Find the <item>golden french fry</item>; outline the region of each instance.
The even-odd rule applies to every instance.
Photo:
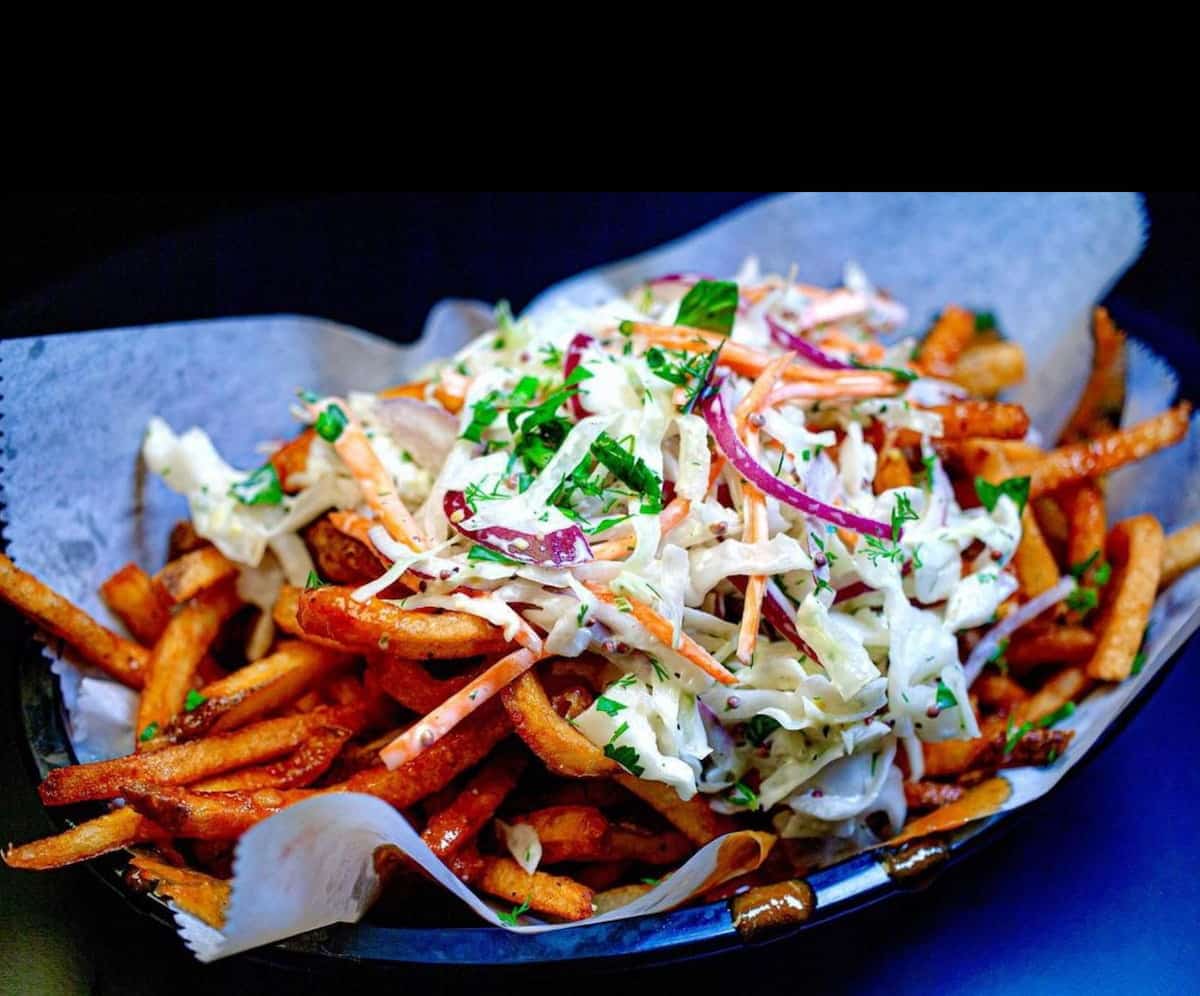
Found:
[[[972,341],[975,333],[975,316],[965,309],[951,305],[943,308],[934,325],[920,345],[918,364],[925,373],[937,377],[949,377],[953,372],[956,361]]]
[[[1161,524],[1151,515],[1140,515],[1121,521],[1114,526],[1108,538],[1108,557],[1115,571],[1106,591],[1106,602],[1098,625],[1099,641],[1095,654],[1086,666],[1089,677],[1109,681],[1118,681],[1128,677],[1143,639],[1156,594],[1163,560],[1164,538]]]
[[[621,770],[618,764],[604,755],[602,751],[556,713],[535,672],[529,671],[501,691],[501,699],[518,735],[553,773],[570,777],[593,777],[610,775]]]
[[[1187,435],[1191,406],[1186,400],[1164,413],[1152,417],[1130,428],[1051,450],[1033,461],[1025,472],[1031,475],[1031,496],[1036,497],[1085,480],[1098,477],[1126,464],[1144,459],[1153,453],[1178,443]]]
[[[1039,665],[1081,663],[1089,659],[1094,652],[1098,641],[1096,635],[1089,630],[1079,626],[1038,625],[1034,624],[1014,635],[1003,656],[1014,673],[1023,675]]]
[[[1073,412],[1060,435],[1059,444],[1069,444],[1112,432],[1118,428],[1125,400],[1125,336],[1114,324],[1106,309],[1096,308],[1093,316],[1092,331],[1094,350],[1089,378]]]
[[[960,774],[973,768],[983,766],[996,737],[1005,737],[1006,719],[997,715],[983,719],[980,723],[981,736],[965,740],[950,740],[923,744],[924,772],[927,777],[939,778]]]
[[[1017,719],[1021,722],[1035,722],[1053,714],[1070,702],[1076,702],[1083,696],[1093,683],[1082,667],[1070,666],[1063,669],[1046,681],[1040,690],[1017,708]]]
[[[1070,523],[1068,550],[1068,564],[1072,567],[1083,564],[1095,555],[1095,559],[1082,580],[1090,580],[1103,555],[1107,530],[1104,497],[1098,486],[1090,480],[1064,491],[1064,503],[1067,507]]]
[[[88,800],[114,798],[122,794],[122,788],[128,782],[170,785],[185,784],[252,764],[277,758],[299,746],[314,730],[331,723],[336,724],[343,713],[336,709],[322,709],[314,712],[269,719],[235,731],[131,756],[60,768],[50,771],[38,790],[45,805],[61,805]]]
[[[1024,352],[1020,345],[1011,341],[998,341],[972,345],[957,359],[949,375],[949,379],[959,384],[974,396],[993,397],[1023,381],[1026,370],[1026,361]]]
[[[179,610],[172,618],[152,651],[137,714],[138,749],[148,747],[153,737],[165,728],[184,708],[188,692],[193,687],[201,661],[218,635],[224,622],[230,618],[242,604],[235,587],[229,582],[203,591]]]
[[[1200,563],[1200,521],[1174,532],[1166,537],[1162,569],[1159,586],[1165,587]]]
[[[559,806],[542,809],[515,817],[513,822],[528,824],[535,830],[542,846],[542,860],[546,865],[567,861],[606,860],[611,858],[608,838],[609,822],[597,808],[586,806]]]
[[[100,592],[106,604],[136,640],[147,646],[153,646],[170,621],[174,600],[167,591],[135,563],[128,563],[102,584]]]
[[[130,808],[119,808],[102,816],[83,822],[62,833],[17,847],[11,847],[1,855],[8,867],[34,870],[56,869],[139,843],[165,838],[164,830]]]
[[[654,887],[647,883],[637,883],[628,885],[620,886],[595,893],[593,899],[596,915],[602,915],[625,906],[649,892]]]
[[[128,804],[174,835],[196,840],[231,840],[238,837],[252,826],[290,805],[317,794],[315,789],[264,789],[242,792],[195,792],[176,785],[130,782],[123,786],[122,793]]]
[[[312,428],[304,430],[273,453],[269,459],[277,474],[283,491],[293,493],[300,489],[298,484],[291,478],[295,475],[304,473],[307,469],[309,451],[316,434]]]
[[[198,534],[190,520],[182,520],[175,523],[169,535],[167,561],[174,561],[185,554],[212,544]]]
[[[231,890],[230,883],[190,869],[171,865],[146,855],[137,855],[129,862],[135,878],[139,883],[150,884],[156,894],[171,901],[181,909],[217,929],[223,927]]]
[[[309,786],[328,770],[346,742],[358,731],[351,725],[331,725],[317,730],[288,757],[270,764],[242,769],[227,775],[221,775],[193,784],[190,789],[199,792],[247,791],[268,788],[303,788]]]
[[[225,732],[244,725],[290,702],[325,677],[350,664],[351,656],[298,640],[279,642],[275,652],[201,688],[202,703],[191,711],[180,713],[166,732],[171,740],[189,739],[207,732]]]
[[[299,603],[301,589],[285,585],[281,589],[272,611],[272,618],[279,629],[308,643],[352,655],[359,653],[358,649],[331,639],[327,639],[308,634],[301,628],[298,618]]]
[[[499,629],[477,616],[459,612],[428,612],[408,611],[381,599],[373,598],[361,604],[352,598],[352,589],[335,586],[326,586],[300,592],[297,617],[303,633],[355,647],[361,652],[383,651],[412,659],[456,659],[503,651],[510,646]]]
[[[481,672],[481,668],[474,668],[463,674],[440,679],[433,677],[420,662],[382,654],[368,655],[368,671],[375,675],[383,691],[405,707],[423,715],[433,710],[456,692],[463,688]]]
[[[874,482],[874,489],[877,494],[895,488],[911,486],[913,481],[912,474],[902,450],[895,447],[887,447],[880,452]]]
[[[188,553],[170,562],[155,575],[155,579],[178,604],[184,602],[237,573],[237,565],[230,561],[213,546],[205,546]]]
[[[422,833],[422,838],[433,852],[444,858],[454,853],[475,837],[515,786],[527,764],[527,758],[513,750],[492,758],[471,778],[450,805],[433,816]]]
[[[318,572],[322,578],[333,583],[358,586],[376,579],[386,570],[375,552],[354,538],[337,529],[327,516],[316,520],[303,531],[304,539],[316,562]]]
[[[95,621],[92,617],[33,576],[17,568],[8,557],[0,554],[0,598],[12,605],[41,628],[64,640],[87,662],[96,666],[118,681],[132,688],[141,688],[144,683],[150,652],[143,647],[118,635]]]
[[[1021,514],[1022,534],[1012,562],[1020,584],[1021,595],[1027,600],[1053,587],[1059,580],[1058,566],[1040,528],[1032,508],[1027,503]],[[991,449],[987,453],[979,472],[980,476],[995,484],[1013,476],[1011,467],[1004,453],[997,449]]]
[[[583,920],[593,915],[593,891],[573,879],[541,872],[527,873],[514,861],[508,858],[484,857],[482,869],[472,881],[481,890],[516,906],[526,904],[531,911],[566,921]]]
[[[694,849],[692,842],[683,834],[671,831],[651,832],[622,825],[613,825],[610,829],[608,839],[608,858],[619,861],[630,860],[651,865],[669,865],[678,863],[690,856]]]
[[[1029,698],[1029,693],[1017,682],[1003,675],[986,672],[979,676],[971,687],[971,692],[978,697],[980,703],[1003,713],[1009,713]]]
[[[702,845],[734,829],[735,825],[730,818],[717,813],[709,806],[707,797],[697,794],[686,802],[681,799],[673,787],[660,782],[647,781],[621,772],[615,778],[622,786],[651,806],[694,843]]]

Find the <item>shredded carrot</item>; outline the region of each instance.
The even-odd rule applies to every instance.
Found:
[[[315,416],[328,406],[337,404],[348,420],[333,444],[338,454],[356,480],[367,502],[391,537],[415,550],[425,550],[426,543],[414,519],[395,493],[395,486],[385,468],[371,447],[361,427],[348,412],[348,406],[340,398],[327,398],[323,407],[309,406]]]
[[[463,407],[472,379],[448,369],[442,371],[434,393],[435,398],[451,413],[458,413]]]
[[[784,371],[796,358],[795,352],[788,352],[773,359],[766,366],[737,407],[734,414],[735,425],[741,433],[745,431],[747,419],[761,410]]]
[[[410,398],[423,400],[429,381],[425,380],[398,385],[381,390],[377,395],[381,398]]]
[[[393,770],[409,762],[433,745],[492,697],[531,668],[541,658],[540,654],[526,648],[522,648],[502,658],[382,749],[379,755],[387,767]]]
[[[775,407],[785,402],[795,400],[832,400],[856,397],[874,397],[894,393],[893,386],[878,379],[869,379],[860,374],[848,374],[845,378],[835,383],[817,383],[795,382],[779,386],[770,395],[767,407]]]
[[[868,363],[878,363],[886,356],[886,350],[879,343],[870,341],[861,341],[853,338],[836,326],[824,329],[820,344],[822,348],[830,347],[842,350]]]
[[[631,614],[656,640],[671,648],[719,682],[726,685],[736,684],[736,679],[702,647],[686,634],[681,632],[678,647],[674,642],[674,627],[670,621],[646,604],[634,598],[624,596],[631,607]],[[604,586],[593,582],[584,582],[585,586],[599,599],[609,604],[615,604],[616,596]]]

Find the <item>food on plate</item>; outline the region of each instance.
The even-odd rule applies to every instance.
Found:
[[[920,344],[898,334],[906,311],[851,266],[844,287],[826,291],[748,267],[731,282],[678,273],[637,286],[623,299],[519,321],[501,306],[495,328],[403,386],[341,398],[299,393],[300,432],[248,471],[229,467],[201,429],[151,421],[142,449],[146,465],[187,500],[191,519],[174,529],[166,566],[126,564],[102,585],[102,597],[129,636],[120,636],[0,556],[0,594],[87,663],[140,694],[127,757],[54,769],[40,787],[47,806],[103,801],[113,807],[59,835],[7,850],[12,867],[51,869],[123,848],[133,852],[131,877],[214,926],[223,923],[233,842],[246,830],[300,800],[347,791],[373,794],[401,810],[457,876],[504,905],[503,921],[516,925],[526,913],[572,922],[631,902],[720,835],[742,828],[760,863],[779,837],[805,869],[893,838],[958,825],[996,796],[995,773],[1007,767],[1052,764],[1071,748],[1073,711],[1094,686],[1136,675],[1155,593],[1200,562],[1197,525],[1167,535],[1150,515],[1109,522],[1103,475],[1183,439],[1191,412],[1186,402],[1127,429],[1118,428],[1124,397],[1124,337],[1101,308],[1095,315],[1095,369],[1057,447],[1045,448],[1021,406],[994,399],[1024,376],[1025,357],[989,314],[946,306]],[[732,891],[767,880],[768,863],[757,874],[704,886]],[[235,636],[245,649],[231,670],[227,644]]]

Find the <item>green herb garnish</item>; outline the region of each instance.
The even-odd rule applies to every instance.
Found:
[[[595,704],[597,711],[610,716],[614,716],[621,711],[628,707],[625,704],[602,695],[596,699]]]
[[[733,282],[700,280],[690,289],[681,302],[675,324],[730,335],[739,301],[738,286]]]
[[[330,404],[318,415],[314,425],[315,432],[328,442],[332,443],[336,442],[350,421],[343,409],[338,404]]]
[[[207,698],[195,689],[190,689],[185,699],[184,708],[184,712],[192,712],[207,701]]]
[[[282,503],[284,495],[276,469],[271,463],[267,463],[251,473],[240,482],[231,485],[228,494],[244,505],[278,505]]]
[[[976,494],[988,512],[993,512],[1001,496],[1007,496],[1016,504],[1018,512],[1022,512],[1028,500],[1030,487],[1030,480],[1029,476],[1009,478],[998,485],[992,484],[981,477],[976,477],[975,482]]]
[[[493,562],[511,566],[519,566],[519,562],[485,546],[477,544],[471,548],[467,555],[468,562]]]
[[[936,689],[936,704],[939,710],[943,710],[952,708],[958,705],[958,701],[956,697],[949,687],[939,678]]]
[[[759,714],[754,716],[744,724],[745,733],[748,740],[755,746],[762,746],[771,735],[782,726],[779,722],[766,714]]]
[[[159,724],[156,722],[152,722],[145,727],[140,733],[138,738],[140,742],[148,742],[158,735],[159,731]]]
[[[752,809],[757,809],[759,805],[759,798],[757,793],[742,782],[738,780],[733,787],[729,796],[729,801],[734,804]]]
[[[530,909],[530,897],[519,905],[514,906],[511,912],[498,912],[497,916],[500,921],[506,925],[514,927],[518,925],[518,918]]]

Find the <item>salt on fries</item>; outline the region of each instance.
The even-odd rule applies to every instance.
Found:
[[[708,843],[733,830],[743,873],[763,863],[777,835],[852,834],[861,842],[955,826],[997,800],[997,769],[1052,762],[1071,746],[1070,713],[1092,687],[1136,674],[1154,595],[1200,562],[1200,523],[1167,536],[1149,515],[1108,524],[1102,476],[1184,438],[1191,408],[1185,403],[1129,429],[1116,429],[1124,396],[1124,335],[1097,310],[1094,370],[1056,449],[1033,444],[1027,412],[994,396],[1023,377],[1026,357],[985,315],[947,306],[917,350],[884,345],[875,332],[902,319],[892,299],[861,289],[828,292],[771,276],[744,286],[677,275],[640,287],[618,311],[598,310],[566,338],[501,313],[497,328],[428,378],[371,395],[302,399],[307,427],[255,470],[219,487],[223,511],[172,530],[169,562],[155,573],[128,563],[102,584],[101,597],[130,636],[120,636],[0,556],[0,595],[80,659],[141,694],[129,756],[52,770],[39,790],[47,806],[92,802],[113,807],[58,835],[7,850],[10,867],[49,870],[121,849],[132,852],[130,880],[219,928],[224,921],[232,846],[246,829],[306,798],[349,791],[376,795],[419,824],[425,842],[463,880],[521,914],[576,921],[630,902]],[[820,772],[835,762],[861,784],[853,812],[830,805]],[[255,612],[258,652],[226,672],[232,622]],[[161,474],[181,454],[165,424],[151,425],[145,459]],[[270,599],[240,593],[261,589],[263,559],[279,568]],[[277,583],[286,560],[288,577],[311,565],[305,588]],[[781,856],[758,872],[789,874]],[[891,667],[911,675],[889,692]]]

